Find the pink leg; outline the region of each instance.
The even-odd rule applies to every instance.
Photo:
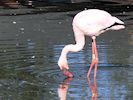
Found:
[[[88,70],[88,75],[86,76],[90,77],[90,74],[92,69],[94,65],[95,64],[93,59],[95,59],[95,53],[94,42],[92,42],[92,60],[89,71]]]
[[[95,62],[96,60],[95,65],[94,74],[94,78],[96,78],[98,65],[99,58],[98,57],[98,52],[95,40],[94,39],[95,49],[95,57],[96,55]]]
[[[92,43],[92,62],[90,66],[90,68],[88,72],[88,75],[86,76],[90,77],[91,69],[92,71],[93,66],[95,66],[94,73],[94,78],[96,78],[97,69],[98,65],[98,53],[96,45],[96,39],[95,41],[96,37],[94,35],[92,38],[93,42]]]
[[[95,64],[94,74],[94,78],[96,78],[97,73],[98,63]]]

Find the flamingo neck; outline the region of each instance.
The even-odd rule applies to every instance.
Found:
[[[68,46],[65,46],[62,51],[61,56],[64,58],[66,58],[69,51],[69,50]]]

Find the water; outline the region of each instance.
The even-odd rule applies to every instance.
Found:
[[[113,4],[108,10],[114,15],[118,17],[126,23],[126,29],[118,31],[110,31],[105,33],[101,35],[97,38],[97,42],[99,54],[99,66],[96,80],[93,80],[93,71],[91,74],[91,80],[88,80],[86,76],[91,62],[91,39],[86,36],[86,43],[85,48],[81,51],[77,53],[69,53],[68,58],[70,69],[74,75],[74,79],[67,79],[58,68],[57,63],[61,51],[65,44],[74,43],[74,39],[71,24],[73,17],[79,10],[70,11],[72,10],[57,12],[40,12],[35,9],[2,9],[0,19],[0,83],[0,99],[3,100],[59,100],[59,97],[65,97],[66,95],[66,100],[96,100],[96,98],[99,100],[132,100],[133,88],[133,49],[133,22],[133,13],[129,8],[129,12],[126,8],[120,8],[126,10],[120,11],[112,11]],[[13,13],[17,11],[17,13]],[[32,12],[35,11],[36,13]]]

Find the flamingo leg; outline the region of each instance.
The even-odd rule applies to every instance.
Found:
[[[94,78],[96,78],[97,73],[98,63],[95,64],[94,74]]]
[[[88,77],[90,77],[90,74],[93,67],[95,63],[93,59],[95,59],[95,51],[94,46],[94,42],[92,40],[92,60],[89,71],[88,72]]]
[[[90,73],[91,73],[93,67],[95,67],[94,72],[94,78],[96,78],[97,69],[98,65],[98,51],[96,45],[96,37],[94,35],[92,38],[93,42],[92,43],[92,60],[89,71],[88,70],[88,75],[86,76],[90,77]]]

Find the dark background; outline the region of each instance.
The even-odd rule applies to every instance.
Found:
[[[99,2],[100,2],[112,4],[113,2],[116,3],[127,4],[125,5],[129,4],[132,5],[133,4],[133,0],[0,0],[0,7],[9,8],[20,8],[24,6],[27,7],[35,7],[42,6],[55,5],[64,4],[77,3],[81,3],[85,2],[83,3],[87,2],[85,3],[90,2],[96,2],[94,3]]]

